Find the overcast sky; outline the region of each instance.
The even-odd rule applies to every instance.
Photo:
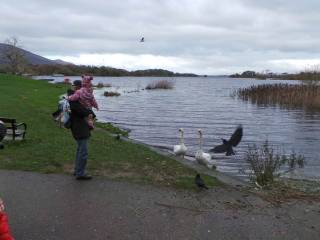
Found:
[[[21,46],[25,49],[51,59],[57,58],[78,64],[95,65],[103,65],[130,70],[154,68],[161,68],[177,72],[191,72],[199,74],[228,74],[248,70],[263,71],[267,69],[276,72],[295,72],[320,63],[320,0],[166,0],[38,0],[1,0],[0,11],[0,39],[4,42],[6,38],[13,36],[17,37]],[[140,42],[141,37],[145,37],[145,42]]]

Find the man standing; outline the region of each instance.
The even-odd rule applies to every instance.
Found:
[[[89,180],[93,178],[89,175],[87,175],[85,170],[87,162],[88,154],[88,141],[90,137],[90,131],[89,126],[86,119],[91,112],[83,106],[77,101],[69,101],[71,113],[70,115],[71,123],[71,131],[73,136],[77,143],[76,159],[75,164],[75,169],[74,174],[77,180]],[[73,82],[74,88],[75,86],[75,91],[81,87],[81,80],[77,80]]]

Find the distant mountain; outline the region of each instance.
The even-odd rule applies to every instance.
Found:
[[[75,75],[73,76],[81,75],[85,73],[91,74],[97,76],[156,76],[160,77],[162,76],[167,77],[180,76],[191,77],[195,77],[199,75],[190,73],[175,73],[167,70],[161,69],[149,69],[145,70],[129,71],[122,69],[118,69],[110,67],[102,66],[95,66],[77,65],[64,61],[60,59],[52,60],[46,58],[35,54],[20,48],[18,48],[24,57],[28,64],[27,69],[21,71],[36,75],[43,75],[62,74],[70,76]],[[0,43],[0,69],[8,63],[3,55],[9,47],[13,47],[7,44]],[[16,69],[15,72],[19,72]]]
[[[55,59],[57,60],[51,60],[57,64],[64,65],[75,65],[73,63],[67,62],[60,59]]]
[[[55,62],[57,61],[51,60],[46,58],[35,54],[20,48],[18,48],[21,52],[29,64],[36,65],[47,65],[62,64],[60,63]],[[0,64],[5,64],[7,63],[5,58],[1,56],[3,56],[3,55],[9,47],[11,47],[10,45],[2,43],[0,43]]]

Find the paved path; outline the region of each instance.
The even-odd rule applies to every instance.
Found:
[[[320,203],[291,202],[280,207],[275,207],[253,195],[249,195],[232,188],[217,188],[202,192],[194,193],[165,188],[108,180],[101,178],[96,178],[91,181],[85,182],[75,181],[72,176],[55,174],[42,174],[26,172],[0,170],[0,195],[5,201],[13,234],[17,240],[64,240],[145,239],[185,240],[192,239],[265,239],[320,239]]]

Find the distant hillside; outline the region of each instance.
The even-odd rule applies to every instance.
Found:
[[[98,76],[162,76],[166,77],[175,76],[183,76],[194,77],[198,75],[189,73],[175,73],[167,70],[159,69],[151,69],[145,70],[129,71],[122,69],[118,69],[110,67],[102,66],[100,67],[94,66],[76,65],[59,59],[55,60],[51,60],[35,54],[20,48],[18,48],[24,57],[27,62],[27,66],[23,66],[23,70],[17,71],[11,71],[17,73],[27,73],[35,75],[41,75],[62,74],[70,76],[73,75],[80,75],[86,73]],[[10,71],[5,69],[8,63],[3,55],[10,46],[9,44],[0,43],[0,71],[2,67],[2,72]]]
[[[29,73],[36,75],[46,75],[59,74],[63,74],[67,76],[77,76],[81,75],[85,73],[90,74],[96,76],[135,76],[139,77],[144,76],[167,77],[195,77],[199,76],[194,74],[188,73],[176,73],[169,71],[161,69],[153,69],[133,71],[128,71],[124,69],[120,69],[102,66],[100,67],[95,66],[77,65],[66,65],[56,64],[54,65],[35,65],[29,66]]]
[[[73,63],[67,62],[60,59],[55,59],[57,60],[52,60],[54,63],[62,65],[75,65]]]
[[[36,65],[44,65],[57,64],[55,61],[48,59],[30,52],[20,48],[18,48],[21,52],[29,64]],[[4,56],[3,55],[10,46],[8,44],[0,43],[0,56]],[[5,59],[6,58],[1,57],[0,60],[0,64],[5,64],[7,63]]]

